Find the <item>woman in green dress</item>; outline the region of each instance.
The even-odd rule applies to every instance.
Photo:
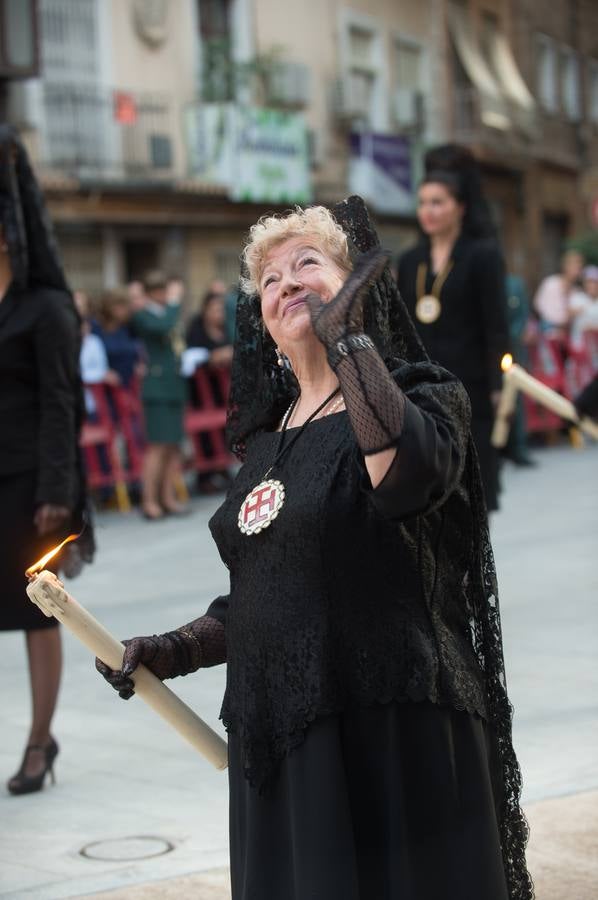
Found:
[[[144,281],[146,301],[143,309],[135,313],[132,322],[135,332],[143,341],[146,349],[148,370],[143,383],[143,400],[148,444],[144,455],[142,477],[142,513],[149,520],[161,519],[166,513],[179,513],[184,510],[177,500],[176,486],[181,474],[181,458],[180,445],[183,435],[183,421],[185,386],[179,371],[179,361],[175,346],[175,331],[180,315],[180,291],[169,291],[167,279],[161,272],[149,272]]]

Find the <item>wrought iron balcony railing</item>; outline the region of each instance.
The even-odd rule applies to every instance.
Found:
[[[83,180],[150,182],[172,179],[174,173],[174,118],[171,100],[162,94],[100,89],[93,87],[44,83],[43,88],[43,121],[40,125],[40,163],[44,168]]]

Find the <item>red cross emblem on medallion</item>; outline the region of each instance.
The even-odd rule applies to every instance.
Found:
[[[268,480],[259,484],[248,494],[240,508],[238,519],[238,524],[241,531],[248,535],[259,533],[263,529],[269,526],[277,516],[284,502],[285,492],[282,483],[276,480]]]

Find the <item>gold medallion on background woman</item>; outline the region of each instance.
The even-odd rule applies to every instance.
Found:
[[[427,279],[428,268],[426,263],[420,263],[417,270],[416,285],[417,300],[415,308],[415,313],[418,320],[425,324],[430,324],[436,321],[440,316],[442,311],[442,307],[440,297],[443,286],[454,264],[450,260],[436,277],[429,293],[424,292]]]

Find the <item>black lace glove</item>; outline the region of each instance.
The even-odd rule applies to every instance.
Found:
[[[130,676],[141,662],[161,680],[182,676],[193,672],[200,668],[213,666],[226,661],[225,629],[221,622],[209,616],[204,616],[176,630],[159,635],[139,637],[123,641],[125,651],[121,670],[113,670],[97,657],[95,663],[98,671],[119,694],[122,699],[129,699],[134,693],[134,684]]]
[[[397,445],[402,431],[405,405],[405,397],[394,381],[371,339],[363,331],[363,302],[369,290],[388,262],[388,254],[376,248],[362,255],[337,296],[326,304],[317,294],[311,294],[308,299],[314,331],[326,349],[329,364],[337,375],[353,429],[362,452],[367,456]]]

